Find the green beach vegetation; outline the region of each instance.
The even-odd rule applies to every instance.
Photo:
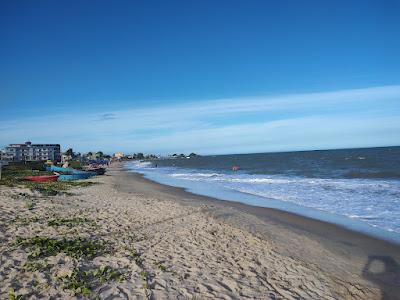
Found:
[[[53,172],[47,172],[44,167],[43,163],[32,162],[30,163],[13,163],[2,167],[1,177],[0,181],[0,185],[15,186],[20,180],[19,178],[26,176],[49,175],[53,175]]]
[[[54,175],[54,173],[45,171],[43,163],[32,162],[28,163],[12,164],[2,167],[2,176],[0,180],[0,184],[5,186],[14,187],[19,186],[31,189],[33,191],[37,191],[46,196],[53,196],[58,194],[65,193],[68,189],[76,187],[86,187],[95,184],[94,182],[83,181],[43,182],[38,182],[26,181],[21,178],[27,176],[50,175]]]
[[[85,298],[92,298],[99,287],[108,282],[120,282],[127,279],[131,271],[125,267],[117,268],[111,266],[94,264],[94,257],[111,255],[116,251],[122,250],[112,243],[92,233],[101,227],[95,219],[87,218],[82,209],[74,214],[60,214],[60,212],[50,211],[43,215],[41,201],[54,203],[52,199],[46,196],[64,195],[69,196],[68,189],[76,187],[86,187],[96,183],[85,181],[44,182],[23,181],[20,177],[32,175],[49,175],[53,172],[46,172],[43,165],[26,163],[22,164],[12,164],[4,167],[0,185],[12,187],[19,187],[28,188],[39,193],[31,193],[24,191],[14,193],[10,198],[21,201],[22,209],[11,222],[20,226],[30,226],[34,222],[39,226],[52,228],[49,234],[36,232],[31,235],[17,235],[10,244],[12,248],[24,251],[27,259],[21,267],[21,272],[29,272],[46,275],[48,282],[39,282],[36,278],[32,284],[37,291],[44,289],[50,284],[62,289],[73,295]],[[149,289],[149,281],[152,275],[145,266],[144,256],[132,245],[129,249],[128,256],[139,268],[137,275],[141,280],[143,289]],[[59,272],[54,262],[54,257],[60,254],[65,255],[70,263],[63,272]],[[25,299],[26,294],[21,294],[18,284],[11,284],[9,290],[9,299]],[[168,269],[160,262],[154,266],[164,272]],[[132,241],[139,241],[133,233],[131,237]],[[54,236],[52,232],[58,232]]]
[[[72,218],[64,218],[49,220],[47,224],[49,226],[57,227],[61,226],[65,226],[71,228],[79,225],[88,224],[94,224],[94,222],[86,218],[76,217]]]
[[[110,281],[121,281],[125,278],[122,273],[108,266],[103,266],[90,270],[83,270],[83,268],[75,267],[71,274],[57,279],[63,283],[63,288],[71,291],[75,294],[80,294],[84,296],[89,296],[92,292],[93,287]]]
[[[29,259],[43,258],[56,255],[59,253],[64,253],[68,256],[75,258],[92,258],[101,253],[106,253],[107,245],[101,241],[91,241],[91,240],[79,237],[74,239],[57,239],[44,236],[36,236],[29,238],[17,237],[15,242],[16,246],[29,249],[30,251],[28,258]]]
[[[60,276],[54,279],[62,284],[63,289],[71,291],[75,295],[89,296],[94,288],[107,282],[114,281],[122,281],[125,279],[124,274],[117,270],[105,265],[98,267],[93,267],[85,266],[88,261],[99,255],[102,255],[110,252],[110,245],[102,240],[98,240],[94,241],[89,239],[80,237],[72,239],[58,239],[45,236],[37,236],[30,238],[16,237],[15,246],[28,250],[28,261],[24,266],[24,270],[31,271],[38,271],[42,272],[50,269],[51,265],[46,260],[47,258],[62,253],[76,260],[76,264],[71,273]],[[53,222],[49,221],[49,226],[53,226]],[[74,223],[75,225],[79,226],[80,222]],[[60,223],[66,223],[65,219]]]

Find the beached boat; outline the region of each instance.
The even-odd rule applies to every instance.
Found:
[[[104,175],[106,171],[106,169],[102,167],[88,167],[90,168],[85,168],[85,171],[91,172],[95,172],[98,175]]]
[[[52,165],[53,166],[49,166],[45,169],[48,171],[59,172],[61,173],[58,178],[59,181],[65,181],[72,180],[87,179],[93,176],[95,176],[98,174],[95,172],[90,172],[79,170],[78,170],[71,168],[65,168]]]
[[[60,174],[58,178],[58,181],[67,181],[76,180],[87,179],[95,175],[92,174],[87,172],[79,174]]]
[[[37,182],[54,182],[58,180],[59,175],[45,175],[43,176],[29,176],[21,177],[25,180],[27,180]]]
[[[46,171],[58,172],[69,173],[73,173],[74,169],[72,168],[65,168],[52,165],[46,167]]]

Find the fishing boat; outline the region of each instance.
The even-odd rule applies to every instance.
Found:
[[[102,167],[87,167],[89,168],[85,168],[85,171],[91,172],[95,172],[98,175],[104,175],[106,171],[106,169]]]
[[[87,173],[75,174],[60,174],[58,178],[58,181],[67,181],[76,180],[87,179],[95,175],[85,172]]]
[[[46,171],[59,172],[67,173],[71,173],[75,170],[72,168],[65,168],[52,165],[46,167]]]
[[[53,166],[49,166],[45,169],[48,171],[59,172],[62,174],[59,174],[58,181],[67,181],[72,180],[87,179],[93,176],[95,176],[98,174],[95,172],[88,172],[71,168],[65,168],[52,165]]]
[[[29,176],[21,177],[25,180],[37,182],[54,182],[58,180],[59,175],[45,175],[41,176]]]
[[[88,171],[75,170],[71,173],[74,175],[80,175],[87,176],[87,178],[94,176],[98,175],[97,174],[96,172]]]

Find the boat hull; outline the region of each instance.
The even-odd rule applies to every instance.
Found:
[[[58,178],[59,181],[65,181],[74,180],[87,179],[93,176],[97,176],[96,172],[89,172],[78,170],[71,168],[65,168],[54,166],[50,166],[46,168],[49,171],[57,172],[61,172],[64,174],[60,174]]]
[[[98,175],[104,175],[106,171],[106,169],[104,168],[98,168],[94,170],[97,174]]]
[[[54,182],[58,180],[59,175],[50,175],[48,176],[26,176],[22,178],[29,181],[38,182]]]
[[[65,181],[78,180],[87,179],[93,176],[94,175],[88,174],[62,174],[58,176],[58,181]]]
[[[106,169],[101,167],[97,168],[93,168],[87,169],[85,171],[91,172],[95,172],[98,175],[104,175],[106,171]]]
[[[51,166],[47,166],[46,169],[48,171],[58,172],[69,173],[73,173],[74,169],[72,168],[65,168],[52,165]]]

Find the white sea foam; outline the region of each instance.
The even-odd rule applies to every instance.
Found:
[[[400,208],[398,204],[400,200],[400,182],[396,180],[352,179],[331,179],[296,177],[272,175],[252,175],[241,173],[221,173],[210,171],[170,167],[166,168],[152,168],[150,163],[143,162],[132,165],[133,169],[146,174],[155,173],[180,181],[188,183],[192,182],[208,184],[208,186],[241,192],[265,198],[294,203],[302,206],[316,209],[356,219],[385,230],[400,233]]]
[[[177,173],[173,173],[169,175],[172,177],[176,177],[184,179],[189,179],[193,180],[207,178],[211,177],[215,177],[219,175],[220,174],[214,173]]]
[[[152,163],[148,161],[134,161],[131,163],[131,167],[135,169],[140,169],[147,168],[152,166]]]

